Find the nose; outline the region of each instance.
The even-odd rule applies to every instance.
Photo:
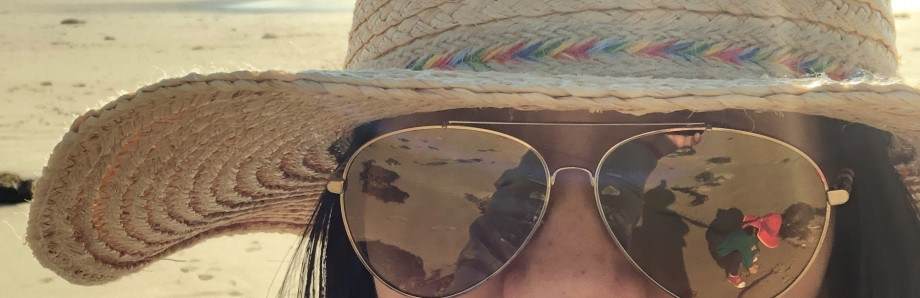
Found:
[[[550,195],[550,205],[542,225],[526,247],[510,266],[503,271],[499,280],[503,283],[503,293],[505,297],[656,297],[671,297],[660,290],[632,265],[613,240],[601,219],[598,211],[590,174],[584,171],[567,170],[556,172]]]

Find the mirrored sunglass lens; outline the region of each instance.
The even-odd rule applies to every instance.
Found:
[[[439,127],[401,132],[378,139],[356,154],[347,174],[343,202],[346,223],[353,241],[364,261],[377,276],[396,289],[417,296],[447,296],[466,290],[491,276],[509,261],[531,234],[545,207],[547,184],[547,171],[543,162],[527,145],[508,137],[478,130]]]
[[[658,133],[631,140],[616,147],[605,157],[598,171],[598,200],[605,221],[619,243],[640,269],[673,294],[683,297],[736,297],[742,289],[751,297],[772,297],[782,292],[798,278],[815,254],[823,232],[827,211],[825,185],[818,170],[809,159],[797,151],[770,139],[734,131],[716,130],[703,133],[697,145],[675,150],[674,143],[687,142],[692,133]]]

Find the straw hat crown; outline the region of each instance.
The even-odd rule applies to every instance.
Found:
[[[416,70],[431,69],[451,70],[458,69],[601,76],[707,78],[718,79],[759,78],[765,75],[784,78],[823,74],[839,80],[863,71],[889,77],[896,77],[897,61],[893,18],[888,0],[796,0],[774,1],[726,0],[653,0],[649,1],[615,0],[562,1],[542,0],[476,0],[463,1],[449,0],[411,1],[407,0],[358,0],[345,67],[352,69],[407,68]]]

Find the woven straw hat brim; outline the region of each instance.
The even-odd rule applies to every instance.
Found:
[[[427,71],[380,70],[374,71],[324,71],[293,74],[278,72],[241,72],[191,76],[166,80],[121,97],[102,108],[79,117],[54,150],[42,177],[36,184],[27,239],[40,262],[74,284],[100,284],[115,280],[175,251],[212,236],[260,231],[299,233],[306,227],[327,178],[338,165],[326,149],[360,123],[399,115],[447,109],[489,107],[529,110],[610,110],[632,114],[680,111],[710,111],[728,109],[791,112],[825,116],[867,124],[890,132],[914,145],[920,145],[920,91],[904,84],[862,81],[841,82],[819,79],[706,80],[634,78]],[[917,181],[917,166],[901,169],[906,181]]]

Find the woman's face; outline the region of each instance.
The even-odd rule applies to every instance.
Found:
[[[469,297],[671,297],[636,268],[611,237],[598,212],[594,189],[587,172],[575,170],[567,170],[557,173],[549,194],[549,207],[542,223],[534,236],[514,260],[497,275],[462,296]],[[380,124],[380,133],[416,126],[440,124],[452,120],[533,122],[588,122],[611,123],[656,122],[687,122],[732,123],[738,130],[751,130],[795,144],[818,164],[825,173],[840,169],[836,156],[825,149],[834,140],[825,132],[836,124],[823,124],[812,118],[791,115],[777,116],[731,112],[634,116],[610,113],[564,112],[528,112],[504,110],[459,110],[453,111],[419,114],[383,120]],[[520,138],[535,148],[544,158],[551,170],[570,165],[594,170],[602,154],[613,145],[599,136],[611,127],[516,126],[501,128],[502,132]],[[786,294],[790,297],[813,297],[818,293],[830,253],[834,230],[829,228],[823,245],[816,258],[802,277]],[[379,281],[375,280],[379,297],[403,297]],[[727,280],[715,286],[733,287]],[[681,141],[691,144],[700,140],[691,138]]]

